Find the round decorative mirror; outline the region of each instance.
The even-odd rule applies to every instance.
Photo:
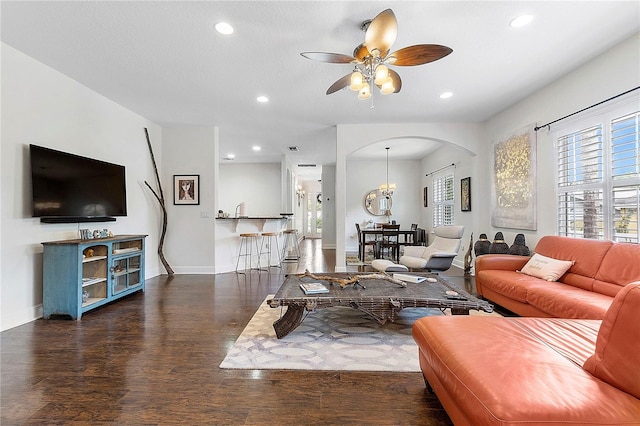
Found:
[[[376,216],[384,216],[387,210],[391,211],[392,204],[392,200],[391,196],[386,196],[383,192],[378,189],[375,189],[366,194],[364,200],[364,204],[365,208],[369,214]]]

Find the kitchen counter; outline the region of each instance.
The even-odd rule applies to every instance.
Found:
[[[233,217],[229,217],[223,218],[217,217],[214,219],[226,222],[230,222],[232,226],[232,232],[237,232],[237,227],[239,222],[258,222],[257,231],[262,232],[267,221],[287,221],[293,216],[289,214],[283,215],[278,216],[255,216]]]

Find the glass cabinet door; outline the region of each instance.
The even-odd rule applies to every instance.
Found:
[[[111,267],[112,276],[113,294],[116,294],[141,284],[140,270],[141,258],[140,254],[130,257],[114,259],[112,269]]]

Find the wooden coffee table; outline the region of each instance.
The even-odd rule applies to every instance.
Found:
[[[453,314],[468,314],[471,309],[493,312],[493,305],[477,298],[462,289],[456,287],[437,275],[426,273],[407,273],[407,274],[435,279],[435,282],[407,283],[405,287],[384,279],[361,279],[358,284],[351,284],[344,287],[335,282],[297,275],[288,275],[274,297],[266,302],[273,308],[287,306],[286,312],[273,324],[277,337],[281,338],[287,335],[300,325],[304,317],[304,312],[337,306],[348,306],[367,313],[381,324],[395,321],[398,312],[405,308],[419,307],[445,309],[450,308]],[[306,282],[320,282],[330,289],[328,293],[306,295],[300,288],[300,284]],[[362,277],[370,274],[322,273],[323,277],[340,278]]]

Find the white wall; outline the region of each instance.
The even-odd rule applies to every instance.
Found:
[[[487,137],[486,148],[480,152],[478,157],[480,185],[478,195],[479,199],[490,200],[491,167],[490,156],[495,142],[517,130],[532,123],[541,125],[580,110],[640,85],[640,33],[632,37],[598,57],[487,121],[486,126]],[[510,229],[499,229],[491,227],[490,212],[490,203],[482,207],[477,218],[479,231],[485,232],[491,240],[497,230],[503,232],[506,241],[511,244],[517,232],[525,234],[527,244],[532,250],[543,235],[552,235],[556,233],[556,210],[554,169],[556,154],[550,132],[545,128],[537,132],[537,231],[526,231]],[[640,105],[640,94],[636,90],[632,96],[636,99],[636,106]]]
[[[155,179],[143,127],[149,128],[157,162],[162,158],[160,127],[5,44],[2,44],[1,179],[0,244],[0,328],[4,330],[42,316],[42,249],[41,242],[73,238],[77,238],[79,226],[75,224],[41,224],[38,218],[31,218],[30,177],[28,146],[31,143],[126,166],[128,215],[113,222],[88,225],[91,229],[108,227],[115,234],[148,234],[145,271],[147,277],[156,276],[160,271],[159,259],[155,254],[159,233],[160,216],[149,191],[144,185],[144,180],[154,185]]]
[[[214,218],[216,214],[215,203],[217,151],[217,129],[213,127],[177,127],[175,128],[163,128],[163,186],[166,202],[168,222],[164,253],[167,261],[176,273],[213,273],[215,260],[215,229]],[[200,193],[199,205],[174,205],[174,175],[199,175]]]
[[[219,208],[233,215],[238,204],[245,202],[248,216],[277,216],[281,211],[281,167],[280,163],[256,163],[252,164],[244,164],[220,165]]]
[[[336,249],[336,220],[337,216],[336,203],[336,194],[335,190],[336,186],[336,167],[333,165],[323,165],[322,172],[322,198],[323,204],[322,208],[323,226],[322,245],[323,249]]]

